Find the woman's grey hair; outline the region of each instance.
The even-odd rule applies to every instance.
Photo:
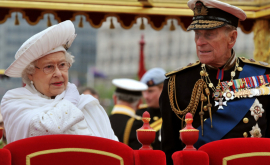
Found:
[[[28,75],[34,74],[35,72],[35,66],[38,60],[38,59],[32,62],[23,70],[22,75],[22,81],[26,84],[30,85],[31,82],[29,78],[28,79]],[[71,67],[72,65],[72,64],[74,61],[74,56],[69,53],[70,52],[65,52],[66,61],[70,64]]]
[[[130,104],[135,107],[138,103],[142,96],[136,96],[128,94],[118,93],[120,92],[116,92],[113,94],[115,94],[118,100],[124,101]]]

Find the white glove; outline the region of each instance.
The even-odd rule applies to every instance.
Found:
[[[76,107],[77,105],[78,104],[80,95],[77,88],[75,84],[69,83],[68,84],[64,98],[64,99],[69,101],[75,105]]]

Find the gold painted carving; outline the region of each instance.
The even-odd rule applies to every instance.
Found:
[[[195,132],[200,130],[194,129],[187,129],[185,130],[181,130],[178,132]]]
[[[251,153],[246,153],[233,155],[226,157],[223,158],[223,164],[221,165],[227,165],[227,162],[231,160],[242,158],[248,157],[261,156],[270,156],[270,152],[253,152]]]
[[[123,158],[113,153],[108,152],[99,150],[92,149],[78,148],[61,148],[59,149],[52,149],[40,151],[29,154],[26,157],[26,165],[31,165],[31,163],[30,159],[37,156],[48,154],[58,153],[69,152],[81,152],[97,154],[106,156],[114,158],[120,161],[120,165],[124,165],[124,161]]]
[[[257,61],[261,61],[269,63],[270,61],[270,46],[269,48],[270,42],[270,31],[269,20],[256,20],[256,21],[253,27],[254,37],[254,44],[255,48],[254,53],[254,59]]]
[[[139,130],[135,130],[137,131],[150,132],[157,132],[155,130],[147,129],[137,129]]]

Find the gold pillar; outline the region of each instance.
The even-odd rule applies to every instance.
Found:
[[[254,59],[257,61],[261,61],[265,62],[270,63],[270,46],[269,48],[270,42],[270,24],[269,20],[256,20],[256,21],[253,27],[254,37],[254,44],[255,48],[254,53]]]

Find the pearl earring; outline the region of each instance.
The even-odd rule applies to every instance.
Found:
[[[31,84],[33,84],[33,81],[31,81]]]

